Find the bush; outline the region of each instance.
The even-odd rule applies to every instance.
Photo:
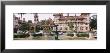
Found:
[[[81,33],[77,34],[77,37],[89,37],[89,34],[85,33]]]
[[[42,36],[42,34],[33,34],[32,36],[36,37],[37,36]]]
[[[67,34],[67,36],[72,36],[73,38],[74,34]]]
[[[88,40],[86,38],[82,37],[75,37],[77,38],[73,38],[73,40]]]
[[[21,34],[17,35],[14,35],[14,38],[24,38],[29,37],[29,34]]]

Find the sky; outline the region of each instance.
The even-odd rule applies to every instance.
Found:
[[[37,15],[39,16],[38,17],[39,21],[42,20],[49,19],[50,17],[53,21],[54,17],[52,13],[41,13]],[[34,14],[26,13],[28,14],[23,14],[22,19],[25,18],[26,21],[31,20],[32,20],[33,23],[34,21]],[[20,14],[15,14],[16,17],[21,17]],[[75,14],[69,14],[70,16],[74,16]],[[90,14],[90,16],[95,15],[97,14]],[[63,16],[67,16],[67,14],[63,14]],[[77,16],[81,15],[80,14],[76,14],[76,17]]]

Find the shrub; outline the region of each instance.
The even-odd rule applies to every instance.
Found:
[[[33,34],[32,36],[36,37],[37,36],[42,36],[42,34]]]
[[[29,34],[17,34],[19,35],[14,35],[14,38],[24,38],[29,37]]]
[[[85,33],[81,33],[77,34],[77,37],[89,37],[89,34]]]
[[[82,37],[75,37],[77,38],[73,38],[73,40],[88,40],[86,38]]]
[[[67,34],[67,36],[72,36],[73,38],[74,34]]]

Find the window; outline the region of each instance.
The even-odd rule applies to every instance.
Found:
[[[18,23],[17,21],[16,24]]]
[[[77,25],[78,25],[82,24],[78,22]]]
[[[81,25],[80,30],[83,30],[83,27]]]
[[[83,25],[83,23],[81,23],[79,24]]]
[[[62,27],[60,27],[60,30],[62,30]]]
[[[85,21],[87,21],[87,18],[85,18]]]
[[[88,30],[88,27],[86,27],[86,30]]]
[[[88,23],[85,23],[85,25],[88,25]]]
[[[66,28],[65,26],[65,30],[68,30],[67,26]]]

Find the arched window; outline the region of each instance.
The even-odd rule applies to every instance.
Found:
[[[88,30],[88,27],[86,27],[86,30]]]
[[[83,27],[81,25],[80,30],[83,30]]]

